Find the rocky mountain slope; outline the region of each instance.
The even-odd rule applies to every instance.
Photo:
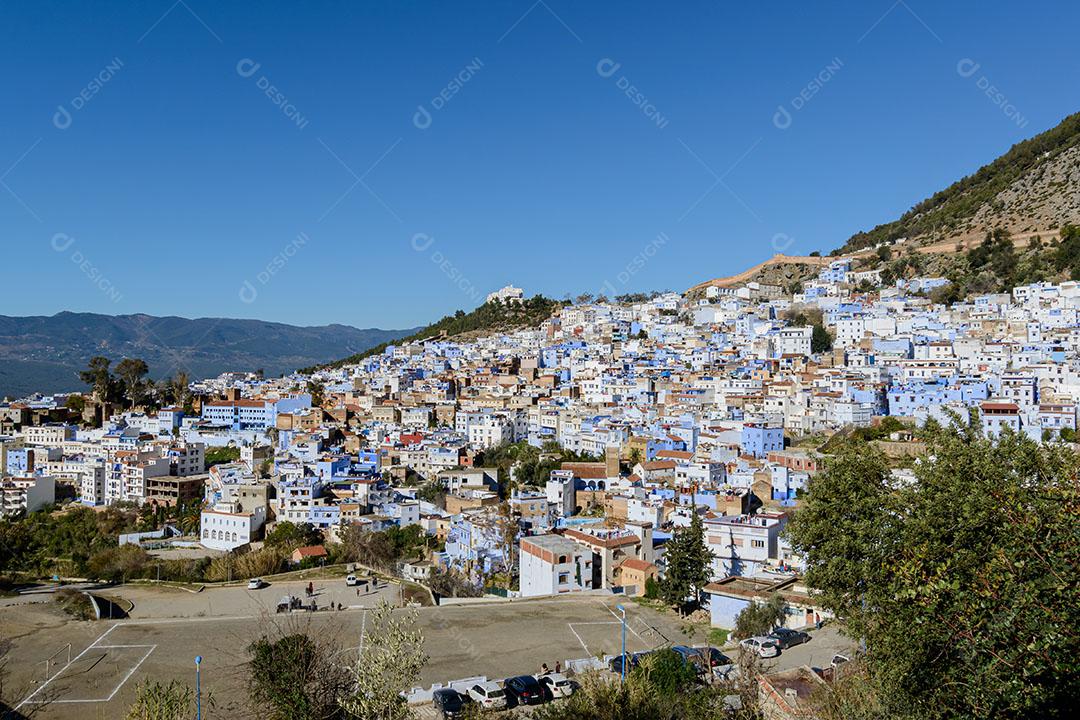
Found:
[[[832,254],[846,254],[885,243],[904,239],[915,244],[943,243],[981,235],[999,227],[1013,233],[1047,233],[1066,224],[1080,222],[1080,112],[1067,117],[1055,127],[1016,145],[990,163],[917,204],[897,220],[879,225],[870,231],[857,233]]]

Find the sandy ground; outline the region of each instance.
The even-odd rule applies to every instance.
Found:
[[[178,589],[127,587],[110,591],[136,603],[131,619],[116,621],[73,621],[50,603],[0,607],[0,635],[11,641],[5,699],[38,717],[80,720],[121,717],[132,701],[137,684],[148,678],[194,683],[194,656],[202,655],[202,687],[214,694],[216,709],[209,717],[228,715],[233,720],[252,717],[245,690],[247,647],[259,635],[300,630],[333,638],[345,663],[354,657],[368,623],[369,609],[383,599],[396,600],[397,586],[390,585],[360,598],[339,579],[314,581],[319,605],[340,602],[351,609],[277,615],[272,608],[280,596],[291,592],[302,596],[307,581],[289,581],[252,592],[238,586],[193,593]],[[621,628],[614,606],[623,599],[609,596],[574,597],[418,609],[418,621],[430,659],[419,684],[425,685],[476,676],[500,679],[513,675],[539,672],[540,664],[620,652]],[[625,602],[628,617],[627,650],[632,652],[691,641],[682,634],[682,622],[673,614]],[[782,669],[802,664],[827,666],[834,653],[850,650],[854,644],[828,625],[808,643],[788,650],[768,663]]]
[[[36,709],[42,718],[112,718],[120,716],[132,700],[137,683],[148,677],[160,680],[177,679],[194,684],[194,656],[202,655],[202,686],[215,694],[218,710],[236,718],[250,717],[244,687],[247,644],[263,633],[299,628],[334,636],[345,660],[354,656],[366,625],[368,609],[278,615],[259,609],[261,599],[244,599],[243,593],[222,594],[212,601],[212,614],[167,618],[157,617],[169,607],[190,614],[198,604],[198,596],[136,588],[136,610],[131,620],[79,622],[68,619],[52,605],[11,606],[0,609],[0,633],[11,639],[9,696],[15,706],[29,698],[22,710]],[[538,672],[541,664],[620,651],[620,624],[613,611],[616,598],[581,597],[482,605],[419,609],[419,622],[430,659],[421,679],[423,685],[480,675],[501,679],[511,675]],[[673,642],[685,642],[677,617],[627,603],[629,623],[628,650],[637,651]],[[277,597],[282,589],[266,588],[267,597]],[[68,664],[67,646],[70,642],[72,662]],[[47,671],[45,660],[55,654]],[[372,605],[378,600],[375,593],[368,600]]]

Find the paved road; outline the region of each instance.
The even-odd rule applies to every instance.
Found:
[[[841,634],[836,624],[827,624],[820,630],[810,630],[811,641],[785,650],[778,657],[764,661],[766,667],[778,670],[785,670],[804,665],[819,668],[829,667],[832,658],[836,653],[850,655],[857,645],[855,641]]]

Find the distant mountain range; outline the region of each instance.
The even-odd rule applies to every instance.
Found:
[[[145,359],[155,380],[185,370],[192,379],[214,376],[226,371],[253,371],[260,368],[270,376],[348,356],[414,333],[420,328],[398,330],[360,329],[345,325],[306,327],[254,320],[211,318],[156,317],[147,315],[109,315],[63,312],[50,316],[12,317],[0,315],[0,397],[86,389],[77,377],[92,356],[108,356],[114,363],[127,356]]]

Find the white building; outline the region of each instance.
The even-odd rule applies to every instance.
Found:
[[[813,329],[809,327],[788,327],[778,330],[773,340],[773,356],[777,357],[785,355],[810,355]]]
[[[502,415],[489,415],[470,423],[468,427],[468,440],[471,445],[480,449],[488,449],[514,441],[513,425],[508,418]]]
[[[574,473],[568,470],[553,470],[545,486],[547,501],[553,505],[557,517],[569,517],[574,514],[576,507],[576,495]]]
[[[210,510],[204,510],[201,514],[200,532],[202,545],[207,548],[226,551],[230,551],[249,543],[255,538],[258,531],[262,529],[266,519],[265,508],[256,506],[252,512],[242,512],[239,503],[219,503]]]
[[[83,504],[93,506],[106,504],[106,465],[103,459],[98,458],[81,463],[78,472],[79,499]]]
[[[55,502],[55,480],[51,477],[43,476],[9,478],[0,481],[0,516],[10,516],[21,512],[28,514]]]
[[[787,517],[782,514],[760,513],[755,515],[741,515],[707,520],[705,524],[707,544],[714,556],[713,567],[714,577],[721,578],[734,575],[741,576],[750,576],[758,574],[779,557],[778,539]]]
[[[539,535],[523,538],[520,543],[520,590],[523,597],[554,595],[591,589],[593,573],[590,554],[579,544],[557,535]]]
[[[487,295],[486,302],[490,302],[497,300],[504,302],[521,302],[524,298],[524,294],[523,289],[508,285]]]

